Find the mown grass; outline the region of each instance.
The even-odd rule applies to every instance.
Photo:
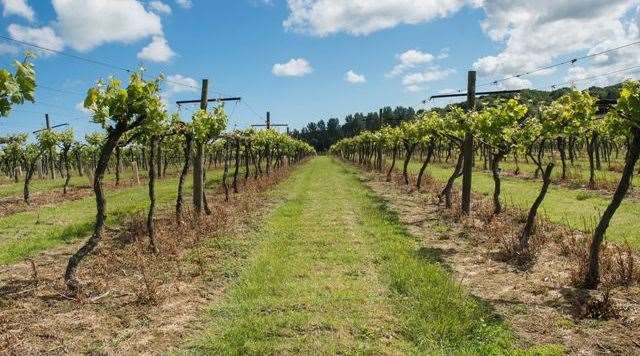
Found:
[[[36,253],[89,235],[93,228],[96,212],[95,199],[92,195],[82,199],[43,206],[33,211],[28,211],[5,216],[0,218],[0,265],[22,260]],[[107,224],[118,224],[126,217],[146,210],[148,206],[148,189],[146,183],[139,186],[107,191]],[[170,178],[157,181],[156,189],[157,201],[159,205],[172,203],[176,197],[177,185],[177,178]],[[191,185],[191,179],[187,179],[185,190],[185,194],[189,194],[188,189]]]
[[[35,193],[39,192],[57,190],[62,191],[65,179],[61,177],[57,174],[55,179],[44,178],[40,179],[33,179],[30,185],[30,192]],[[0,184],[0,198],[22,195],[24,186],[23,177],[21,177],[19,182],[11,182]],[[92,184],[87,175],[83,176],[76,175],[77,172],[73,171],[69,184],[70,187],[87,187],[91,188]],[[131,170],[124,170],[121,173],[121,181],[134,181],[134,172]],[[115,173],[105,174],[104,182],[115,182]],[[140,170],[139,175],[139,179],[146,179],[147,175],[147,170]],[[173,169],[169,169],[167,173],[175,173],[175,168]]]
[[[231,288],[225,300],[213,307],[205,332],[193,342],[191,351],[204,354],[453,354],[507,354],[524,352],[514,348],[512,335],[488,309],[464,291],[440,265],[419,255],[420,242],[406,233],[393,214],[389,213],[373,194],[360,183],[355,173],[325,156],[312,161],[277,189],[288,199],[270,215],[257,235],[261,240],[241,273],[239,281]],[[541,353],[559,353],[556,347],[544,347],[537,350]]]
[[[555,223],[564,225],[582,231],[591,232],[611,200],[598,194],[586,195],[584,190],[573,189],[552,185],[540,209],[540,214]],[[640,249],[640,203],[626,199],[617,211],[607,232],[607,240],[622,242],[628,241],[635,249]],[[527,180],[515,177],[502,177],[502,200],[508,204],[524,210],[528,210],[540,191],[542,181]],[[494,187],[490,174],[476,171],[473,176],[472,185],[474,191],[486,195],[492,194]],[[452,173],[452,168],[444,167],[437,165],[430,165],[428,171],[438,182],[445,182]],[[417,162],[411,162],[408,169],[415,174],[419,171],[421,164]],[[456,184],[461,184],[459,179]]]

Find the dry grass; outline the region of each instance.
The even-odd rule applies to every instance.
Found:
[[[133,216],[120,226],[107,228],[101,247],[81,265],[77,275],[83,286],[82,293],[74,297],[68,295],[61,277],[69,255],[78,248],[79,244],[72,244],[41,253],[30,262],[26,262],[4,267],[0,272],[0,354],[85,353],[154,353],[165,352],[177,346],[197,324],[197,317],[210,300],[219,296],[234,275],[231,269],[240,267],[236,260],[244,258],[243,250],[251,247],[251,242],[231,238],[239,231],[249,230],[261,214],[265,214],[274,202],[265,191],[289,175],[290,169],[284,169],[248,183],[242,193],[232,196],[231,202],[226,204],[220,194],[213,194],[208,198],[214,214],[202,218],[198,225],[176,222],[172,211],[160,211],[156,220],[158,255],[151,252],[147,242],[143,215]],[[187,208],[184,221],[191,221]]]
[[[459,192],[454,192],[454,209],[447,210],[436,204],[441,185],[425,185],[422,192],[411,192],[395,182],[386,183],[383,176],[367,174],[368,184],[392,206],[412,234],[423,237],[424,248],[438,252],[437,257],[471,293],[494,308],[519,337],[523,346],[551,343],[562,344],[568,353],[640,353],[640,344],[633,340],[640,340],[640,320],[636,317],[640,311],[640,288],[636,280],[628,276],[637,275],[637,257],[629,247],[608,245],[603,260],[603,279],[608,281],[600,291],[589,292],[573,286],[572,281],[576,268],[579,247],[586,248],[588,235],[551,223],[540,214],[532,245],[534,249],[524,260],[529,262],[524,269],[518,266],[520,255],[511,253],[524,223],[523,212],[510,208],[500,217],[490,217],[491,203],[481,195],[474,196],[471,217],[463,217],[459,210]],[[590,319],[601,319],[596,322]]]

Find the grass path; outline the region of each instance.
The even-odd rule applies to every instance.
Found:
[[[357,173],[325,156],[311,161],[277,189],[288,198],[268,218],[258,234],[261,241],[243,269],[240,280],[230,289],[226,298],[212,308],[206,330],[192,343],[193,351],[206,354],[328,354],[506,353],[513,351],[511,334],[474,299],[466,294],[437,263],[420,253],[420,242],[406,233],[397,221],[359,180]]]
[[[42,206],[35,210],[8,215],[0,218],[0,266],[24,259],[40,251],[84,237],[91,233],[95,219],[96,210],[94,195],[80,199]],[[148,207],[148,188],[147,183],[132,187],[106,190],[107,208],[107,224],[118,224],[124,217],[145,211]],[[156,186],[157,202],[160,206],[173,203],[177,194],[177,178],[169,178],[157,181]],[[191,179],[190,175],[185,183],[185,202],[189,202]],[[218,179],[220,173],[208,173],[208,183]]]
[[[555,185],[551,185],[547,195],[540,209],[540,213],[555,223],[565,225],[583,231],[591,231],[596,225],[602,213],[611,200],[595,193],[591,194],[583,190],[576,190]],[[607,239],[612,241],[621,242],[628,241],[635,249],[640,249],[640,203],[633,201],[625,200],[617,211],[607,232]],[[541,181],[524,179],[515,177],[502,177],[502,200],[509,205],[515,206],[524,210],[528,210],[538,194],[541,187]],[[475,171],[473,176],[472,185],[474,191],[486,195],[493,194],[493,180],[489,173]],[[437,165],[430,165],[427,170],[438,182],[445,182],[452,173],[452,169]],[[409,166],[409,171],[415,174],[419,171],[421,164],[412,160]],[[461,179],[458,179],[457,184],[461,184]],[[399,162],[401,170],[402,162]]]

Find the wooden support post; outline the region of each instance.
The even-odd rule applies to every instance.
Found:
[[[201,214],[203,206],[203,194],[204,190],[203,173],[203,166],[204,146],[202,142],[196,142],[193,160],[193,204],[196,216],[199,217]],[[207,109],[208,93],[208,80],[203,78],[202,83],[200,109],[205,110]]]
[[[52,148],[49,148],[49,153],[48,151],[49,159],[49,166],[48,168],[50,172],[50,175],[51,179],[55,179],[55,170],[53,152]],[[49,116],[46,112],[45,115],[46,130],[49,131],[51,130],[51,126]]]
[[[138,166],[137,161],[132,161],[132,165],[136,182],[137,185],[140,185],[139,170]]]
[[[461,208],[463,214],[468,216],[470,212],[471,202],[472,174],[473,164],[474,139],[470,128],[465,135],[463,147],[464,156],[463,165],[462,199]],[[469,113],[475,110],[476,88],[476,71],[468,71],[467,109]]]

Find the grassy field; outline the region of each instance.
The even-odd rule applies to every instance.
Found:
[[[0,265],[21,260],[38,252],[86,236],[91,233],[95,219],[96,210],[95,199],[92,195],[83,199],[44,206],[35,210],[10,215],[0,218]],[[117,223],[127,216],[146,210],[148,206],[148,192],[146,183],[139,186],[107,191],[107,223],[112,224]],[[176,177],[157,181],[156,192],[158,204],[172,204],[176,196],[177,184]],[[185,194],[189,194],[188,189],[191,185],[191,179],[186,179]],[[217,174],[209,173],[210,177],[214,178]]]
[[[500,354],[514,352],[511,333],[472,297],[466,294],[441,266],[417,252],[422,247],[419,241],[407,234],[397,221],[359,180],[355,172],[325,156],[314,159],[278,188],[278,193],[286,196],[286,200],[265,221],[258,234],[261,240],[241,273],[240,280],[229,290],[225,299],[212,308],[206,331],[193,342],[191,351],[204,354],[449,354]]]
[[[33,193],[44,191],[58,190],[62,191],[65,179],[55,176],[58,178],[52,180],[47,178],[43,179],[33,179],[30,185],[30,191]],[[14,182],[5,182],[4,184],[0,184],[0,198],[15,196],[21,196],[23,192],[24,183],[22,180],[16,183]],[[92,183],[87,176],[77,176],[75,171],[73,172],[69,184],[70,187],[79,187],[83,186],[87,187],[91,187]],[[134,174],[132,170],[124,170],[121,174],[121,181],[134,181]],[[105,174],[104,182],[115,182],[115,174],[111,173],[112,174]],[[148,173],[142,169],[139,173],[139,179],[146,179]],[[169,175],[175,173],[175,169],[166,171]]]
[[[555,223],[562,224],[577,229],[588,232],[593,229],[610,200],[596,193],[590,193],[585,190],[573,189],[552,185],[539,212]],[[640,249],[640,203],[627,200],[622,205],[614,217],[607,234],[607,239],[612,241],[621,242],[628,241],[635,249]],[[509,205],[528,210],[541,188],[541,181],[525,180],[520,178],[504,177],[502,181],[502,200]],[[472,183],[473,190],[484,195],[490,195],[493,191],[493,181],[490,174],[482,172],[474,172]],[[447,180],[452,172],[452,168],[448,168],[437,165],[432,165],[427,169],[433,177],[439,181],[443,182]],[[411,162],[409,170],[415,174],[419,171],[421,164],[417,162]],[[461,178],[456,183],[460,184]]]

